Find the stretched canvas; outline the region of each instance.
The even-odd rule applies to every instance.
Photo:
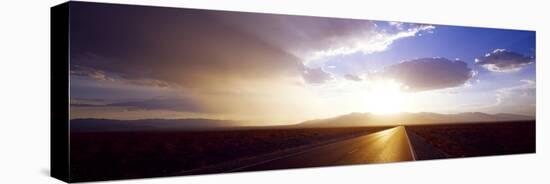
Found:
[[[535,31],[456,26],[404,22],[193,9],[82,2],[68,2],[51,8],[51,78],[51,114],[52,176],[68,182],[74,182],[204,174],[397,162],[528,153],[535,153],[536,75]]]

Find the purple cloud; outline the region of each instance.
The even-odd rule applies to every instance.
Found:
[[[483,56],[475,59],[475,63],[485,68],[490,71],[495,72],[512,72],[521,70],[525,66],[535,62],[534,57],[528,57],[514,52],[508,51],[504,49],[495,49],[494,51]]]
[[[459,86],[465,84],[469,79],[473,77],[474,73],[467,65],[465,62],[458,60],[453,61],[445,58],[422,58],[402,62],[397,64],[386,67],[382,73],[383,76],[394,79],[404,84],[411,91],[421,91],[441,89]]]

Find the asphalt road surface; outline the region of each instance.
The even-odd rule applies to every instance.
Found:
[[[279,157],[250,165],[248,165],[233,169],[230,171],[249,171],[279,169],[298,168],[342,165],[389,162],[408,161],[416,160],[414,151],[408,137],[407,132],[403,126],[400,126],[346,140],[314,148],[304,151]]]

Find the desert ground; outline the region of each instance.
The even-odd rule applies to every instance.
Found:
[[[280,169],[358,164],[377,163],[495,155],[527,153],[535,153],[535,121],[515,121],[510,122],[459,123],[447,124],[398,126],[321,128],[286,127],[233,129],[229,130],[125,131],[97,132],[71,132],[71,174],[75,181],[83,181],[200,174]]]

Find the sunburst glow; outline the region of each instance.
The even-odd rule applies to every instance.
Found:
[[[374,113],[381,114],[389,114],[402,112],[407,109],[409,105],[408,101],[407,96],[402,90],[403,86],[399,83],[392,80],[379,80],[372,83],[371,84],[366,95],[367,96],[366,100],[369,108],[369,111]]]

